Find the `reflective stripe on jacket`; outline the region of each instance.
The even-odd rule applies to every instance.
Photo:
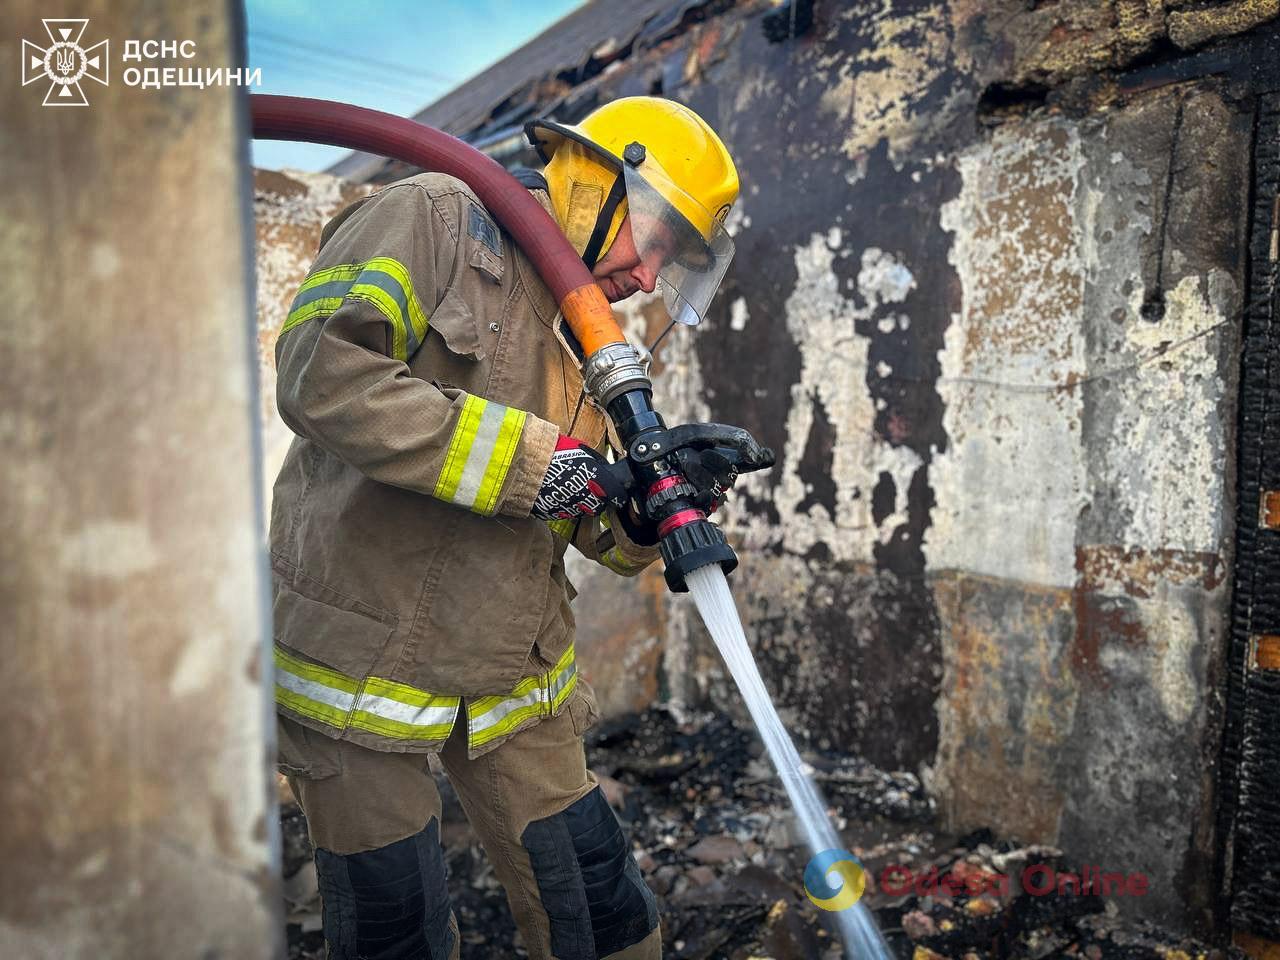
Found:
[[[382,723],[387,736],[369,728],[384,721],[428,728],[442,723],[451,702],[466,700],[470,721],[476,704],[516,702],[570,652],[574,628],[562,558],[569,544],[619,573],[635,574],[656,557],[656,549],[636,546],[608,516],[555,528],[528,515],[560,432],[606,447],[607,420],[590,401],[578,404],[582,384],[577,364],[556,336],[557,306],[530,263],[462,182],[441,174],[422,174],[391,185],[347,207],[325,227],[316,261],[295,298],[276,345],[278,412],[297,435],[277,478],[270,512],[275,638],[282,655],[345,679],[322,705],[368,723],[342,722],[285,694],[278,707],[311,727],[392,750],[436,742]],[[389,717],[364,707],[384,701],[398,705]]]
[[[294,715],[321,725],[336,737],[348,732],[363,740],[365,735],[422,749],[439,748],[451,733],[464,700],[457,696],[431,694],[397,682],[372,676],[359,680],[293,655],[278,645],[275,649],[275,695],[278,704]],[[572,643],[554,666],[542,674],[522,679],[508,695],[465,700],[469,750],[481,751],[545,717],[557,714],[573,693],[579,680]]]

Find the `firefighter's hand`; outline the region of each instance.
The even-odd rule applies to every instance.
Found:
[[[658,542],[657,525],[645,516],[643,509],[633,497],[629,503],[618,510],[618,517],[627,536],[635,545],[648,547],[655,546]]]
[[[574,519],[580,516],[598,516],[612,503],[621,504],[625,502],[631,480],[630,472],[625,463],[612,464],[600,454],[575,438],[561,435],[532,508],[532,516],[543,520]]]
[[[680,449],[676,453],[684,477],[697,489],[694,503],[710,515],[723,504],[727,494],[739,476],[739,471],[730,451],[722,451],[714,448],[699,450],[687,448]]]

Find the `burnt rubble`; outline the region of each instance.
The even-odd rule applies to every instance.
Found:
[[[842,955],[823,923],[826,916],[806,899],[801,878],[809,855],[793,831],[790,809],[754,733],[721,714],[684,714],[667,707],[601,723],[588,737],[588,760],[632,841],[641,872],[659,897],[666,957],[676,960],[835,960]],[[933,804],[915,774],[883,771],[855,757],[805,753],[847,848],[862,860],[869,874],[865,902],[874,913],[895,957],[916,960],[978,960],[982,958],[1085,958],[1089,960],[1224,960],[1245,955],[1173,937],[1152,926],[1120,920],[1114,901],[1124,881],[1111,876],[1106,897],[1098,895],[1103,879],[1088,866],[1074,867],[1056,848],[1020,845],[980,831],[956,838],[937,831]],[[442,836],[465,960],[497,960],[525,956],[500,888],[444,777],[439,778],[444,807]],[[295,805],[285,804],[282,814],[289,958],[303,960],[323,957],[318,898],[303,817]]]

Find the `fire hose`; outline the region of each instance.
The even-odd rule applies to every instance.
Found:
[[[668,586],[674,592],[686,592],[685,574],[702,566],[717,562],[727,575],[737,566],[737,558],[718,526],[708,519],[682,463],[691,454],[709,454],[722,460],[730,476],[772,466],[775,457],[744,429],[715,423],[687,424],[668,429],[652,402],[652,385],[640,352],[627,342],[601,289],[553,219],[529,192],[496,161],[460,140],[416,121],[356,106],[309,98],[256,95],[250,97],[253,138],[301,141],[338,146],[389,157],[428,171],[448,174],[465,182],[525,253],[556,300],[565,321],[583,349],[582,373],[585,388],[614,423],[646,517],[656,528]]]

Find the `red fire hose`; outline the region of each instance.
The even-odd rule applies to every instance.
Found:
[[[303,141],[345,147],[390,157],[427,170],[449,174],[465,181],[525,252],[556,299],[565,318],[588,357],[607,346],[626,342],[606,299],[582,261],[545,210],[499,163],[462,141],[413,120],[357,106],[319,99],[255,94],[250,98],[253,136],[260,139]]]

